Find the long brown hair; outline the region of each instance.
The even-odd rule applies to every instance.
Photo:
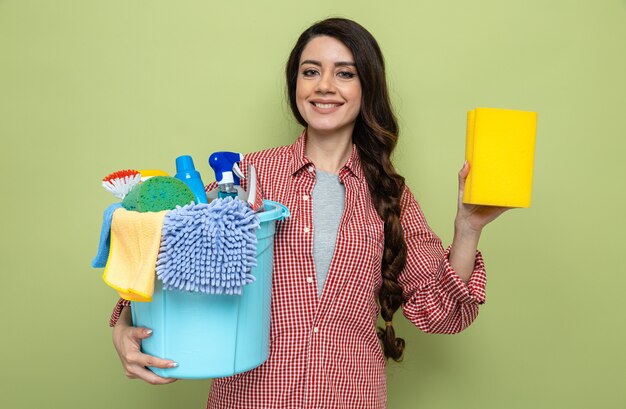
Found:
[[[395,336],[395,332],[391,322],[394,314],[402,304],[402,289],[396,280],[406,261],[406,245],[400,220],[400,203],[404,185],[404,178],[397,173],[390,159],[391,154],[396,145],[399,131],[396,119],[391,107],[385,75],[384,59],[378,43],[366,29],[354,21],[341,18],[330,18],[314,24],[301,34],[291,53],[286,66],[287,90],[291,109],[295,117],[300,124],[307,126],[296,105],[296,85],[302,51],[311,39],[320,36],[330,36],[340,41],[350,49],[354,58],[362,89],[361,110],[356,120],[352,138],[357,148],[374,206],[384,223],[384,235],[385,241],[381,272],[382,276],[382,284],[379,294],[379,301],[381,316],[385,322],[385,328],[378,328],[378,335],[382,343],[385,356],[397,361],[401,358],[405,344],[404,340]]]

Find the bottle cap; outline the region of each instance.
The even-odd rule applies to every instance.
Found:
[[[188,155],[184,155],[176,158],[176,168],[177,172],[187,172],[194,171],[196,170],[193,161],[192,157]]]

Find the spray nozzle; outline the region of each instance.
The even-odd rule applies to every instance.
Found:
[[[245,179],[245,177],[243,174],[243,173],[239,167],[238,163],[235,163],[233,166],[232,170],[234,174],[235,175],[239,178],[241,179]]]
[[[240,178],[244,178],[243,174],[237,163],[243,159],[242,153],[220,151],[212,154],[209,158],[209,164],[213,169],[215,173],[215,177],[221,192],[226,192],[233,195],[237,192],[234,186],[240,186]]]

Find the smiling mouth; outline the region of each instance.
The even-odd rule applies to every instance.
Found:
[[[312,102],[312,104],[318,108],[324,109],[328,109],[337,107],[341,105],[342,104],[332,103],[322,103]]]

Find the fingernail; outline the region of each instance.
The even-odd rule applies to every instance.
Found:
[[[146,329],[148,330],[145,330],[146,335],[151,335],[153,331],[150,329]]]
[[[179,366],[179,364],[175,362],[173,362],[169,364],[170,369],[171,368],[175,368]]]

